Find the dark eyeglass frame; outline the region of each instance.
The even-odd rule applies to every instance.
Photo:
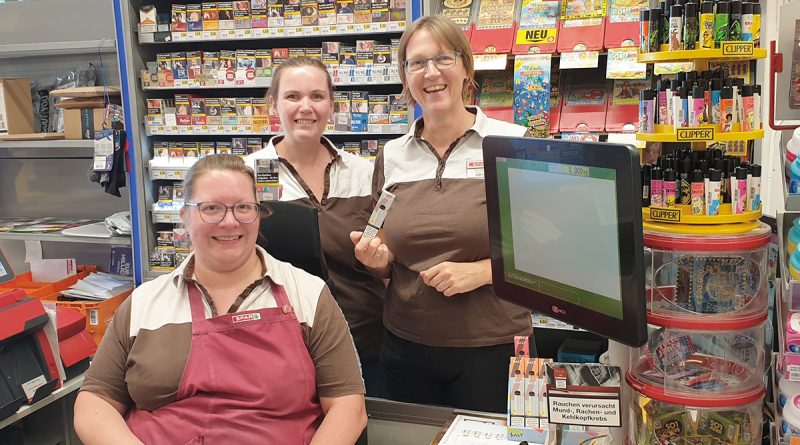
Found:
[[[185,206],[194,207],[198,210],[201,220],[209,224],[218,224],[225,219],[229,210],[233,215],[237,222],[243,224],[250,224],[261,219],[268,218],[273,213],[270,207],[256,202],[240,202],[230,206],[224,204],[219,202],[209,201],[203,201],[205,202],[188,203],[184,203]],[[217,221],[208,221],[202,212],[200,207],[205,204],[214,204],[225,208],[225,211]],[[251,204],[255,206],[256,210],[255,217],[249,221],[242,221],[237,214],[235,210],[235,207],[242,204]]]
[[[408,74],[418,74],[426,72],[429,66],[431,61],[433,61],[435,67],[440,71],[447,70],[451,68],[457,64],[458,60],[462,55],[462,52],[454,51],[440,54],[436,56],[429,58],[418,58],[408,59],[402,62],[405,70]],[[424,68],[418,71],[409,71],[409,63],[416,61],[422,61],[425,60]],[[436,60],[444,56],[454,56],[454,61],[452,65],[439,65]]]

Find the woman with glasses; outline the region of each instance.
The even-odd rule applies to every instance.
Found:
[[[75,405],[75,428],[86,445],[115,443],[176,444],[225,443],[354,444],[366,424],[364,393],[355,350],[344,317],[323,281],[273,257],[256,245],[260,218],[269,216],[270,211],[256,202],[253,173],[238,156],[212,154],[195,163],[184,178],[186,204],[179,213],[193,243],[193,252],[172,272],[139,286],[118,310],[86,375]]]
[[[371,187],[373,166],[370,162],[360,157],[336,148],[323,134],[333,112],[332,80],[325,66],[317,59],[298,57],[283,62],[275,71],[268,94],[272,105],[271,114],[280,116],[282,134],[271,138],[265,148],[247,157],[246,161],[254,166],[257,159],[277,159],[279,163],[278,176],[282,191],[280,200],[294,202],[318,208],[321,243],[333,288],[333,293],[350,327],[359,355],[368,395],[380,396],[378,355],[383,334],[382,315],[385,286],[379,278],[369,273],[355,258],[349,235],[351,231],[364,229],[372,209]]]
[[[406,135],[389,142],[376,159],[373,186],[375,200],[384,189],[397,196],[385,220],[382,238],[362,239],[360,231],[351,234],[357,258],[378,276],[390,279],[385,300],[384,321],[387,331],[381,355],[385,391],[388,397],[407,402],[441,404],[467,409],[506,412],[507,370],[515,336],[529,336],[532,331],[530,311],[497,298],[492,288],[483,172],[482,141],[486,135],[524,136],[527,132],[524,127],[489,118],[477,107],[464,106],[464,94],[473,77],[473,58],[469,44],[459,26],[443,16],[429,16],[412,23],[401,37],[398,55],[404,96],[409,105],[419,104],[423,112]]]

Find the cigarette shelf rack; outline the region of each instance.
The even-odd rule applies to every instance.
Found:
[[[139,244],[135,261],[141,271],[136,282],[151,279],[175,266],[185,253],[176,240],[170,245],[169,232],[175,233],[174,224],[180,221],[173,205],[163,205],[161,192],[171,188],[173,201],[177,199],[180,182],[195,159],[174,159],[171,151],[167,162],[155,156],[154,145],[159,144],[195,144],[226,145],[239,136],[266,143],[268,137],[278,134],[279,126],[270,115],[270,124],[257,125],[179,125],[187,122],[171,120],[172,98],[188,98],[199,101],[208,98],[263,98],[265,90],[272,86],[272,65],[253,65],[249,59],[241,66],[237,63],[234,77],[212,72],[226,64],[203,66],[198,76],[186,66],[189,80],[177,75],[160,77],[160,73],[171,72],[158,64],[158,56],[169,53],[173,56],[182,52],[214,53],[228,51],[237,53],[251,54],[255,51],[294,56],[300,52],[318,57],[324,42],[337,42],[344,47],[356,47],[358,41],[373,41],[374,45],[400,38],[408,19],[423,8],[419,1],[404,2],[405,8],[381,15],[375,12],[370,16],[374,23],[342,23],[334,25],[251,27],[255,22],[229,29],[188,30],[188,21],[175,26],[174,2],[145,0],[114,0],[120,50],[120,65],[123,72],[123,97],[128,105],[126,115],[131,120],[129,137],[138,187],[136,200]],[[375,69],[367,70],[363,66],[349,65],[350,59],[340,58],[340,65],[328,63],[336,90],[381,97],[393,97],[401,92],[401,85],[395,64],[374,61]],[[401,120],[392,124],[364,124],[365,131],[329,131],[324,134],[337,144],[347,144],[350,150],[358,143],[372,154],[372,144],[403,135],[409,126]],[[154,4],[159,25],[164,25],[163,18],[169,17],[174,21],[161,30],[156,24],[146,30],[139,27],[140,11]],[[149,121],[148,99],[159,99],[165,108],[158,109],[165,122]],[[183,148],[185,156],[193,158],[199,151]],[[248,142],[248,153],[257,148],[254,143]],[[409,109],[408,122],[413,121],[413,112]],[[259,70],[257,76],[250,73],[254,67]],[[250,116],[245,108],[240,116]]]

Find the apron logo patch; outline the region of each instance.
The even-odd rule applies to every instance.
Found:
[[[257,313],[252,313],[254,314],[244,314],[236,315],[232,316],[232,319],[233,323],[239,323],[252,321],[256,321],[261,319],[261,315]]]

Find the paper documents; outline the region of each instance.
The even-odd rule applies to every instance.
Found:
[[[506,440],[507,434],[507,429],[504,420],[465,415],[457,415],[440,441],[438,445],[519,445],[519,442],[510,441]]]
[[[128,290],[134,289],[132,277],[127,277],[100,272],[90,274],[85,278],[80,280],[74,285],[68,289],[62,292],[62,296],[92,300],[106,300]]]

